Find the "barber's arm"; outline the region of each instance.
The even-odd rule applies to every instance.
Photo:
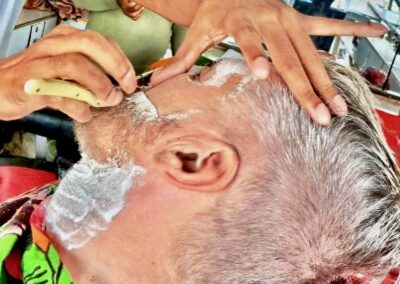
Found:
[[[24,93],[24,85],[28,80],[38,78],[52,79],[57,78],[75,81],[93,92],[109,106],[117,105],[123,99],[123,93],[119,88],[115,88],[109,78],[99,69],[97,65],[101,66],[107,73],[117,80],[124,91],[131,94],[136,88],[136,76],[132,66],[117,44],[110,40],[105,38],[97,33],[88,31],[82,32],[67,26],[59,26],[44,38],[23,52],[10,58],[0,61],[0,120],[11,120],[20,118],[34,111],[48,106],[60,110],[80,122],[87,122],[91,117],[89,106],[82,102],[61,97],[39,96],[29,96]]]
[[[326,125],[330,123],[331,111],[341,116],[347,114],[347,107],[345,101],[336,93],[313,44],[309,35],[339,35],[380,36],[387,31],[382,25],[369,23],[356,23],[319,17],[312,17],[300,14],[280,0],[167,0],[134,0],[138,3],[150,9],[176,23],[190,25],[186,39],[176,55],[177,61],[159,73],[153,75],[152,82],[156,84],[185,71],[191,67],[203,51],[221,41],[228,35],[233,36],[241,48],[248,65],[255,76],[261,79],[267,79],[271,66],[265,57],[262,42],[266,44],[270,53],[273,63],[299,103],[318,124]],[[118,0],[124,4],[130,0]]]

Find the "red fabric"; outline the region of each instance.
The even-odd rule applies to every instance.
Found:
[[[49,200],[47,198],[43,203],[38,206],[32,213],[32,214],[30,218],[30,224],[33,225],[39,230],[43,232],[45,231],[44,218],[44,203]]]
[[[399,270],[397,269],[391,269],[390,271],[385,278],[381,283],[382,284],[395,284],[399,276]],[[366,284],[370,283],[371,279],[373,279],[373,277],[369,277],[364,275],[351,276],[348,282],[350,284]]]
[[[40,170],[33,169],[20,167],[10,166],[2,166],[0,169],[0,203],[1,203],[11,198],[22,194],[36,187],[39,187],[54,181],[57,179],[56,174]]]
[[[381,120],[381,124],[388,143],[391,148],[394,152],[395,153],[398,164],[399,166],[400,164],[400,115],[392,115],[379,110],[377,110],[377,113]]]
[[[21,263],[22,253],[20,249],[14,249],[7,258],[4,263],[5,268],[8,273],[13,277],[16,279],[21,280],[23,278],[21,269],[19,264]]]
[[[397,279],[398,279],[399,275],[399,270],[397,269],[392,269],[388,275],[387,275],[385,279],[382,283],[383,284],[395,284]]]

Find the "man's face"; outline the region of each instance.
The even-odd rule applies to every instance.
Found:
[[[206,67],[199,73],[189,75],[183,74],[147,91],[145,95],[149,101],[145,103],[136,101],[120,106],[115,109],[98,113],[93,121],[84,125],[77,126],[77,136],[84,154],[95,161],[106,164],[114,158],[114,165],[131,163],[144,169],[145,174],[126,176],[136,180],[126,198],[124,207],[114,219],[106,230],[98,233],[80,248],[70,251],[65,249],[65,245],[58,239],[58,245],[63,259],[77,283],[85,283],[91,279],[96,283],[177,283],[174,259],[176,242],[195,215],[205,213],[213,206],[220,195],[236,182],[240,163],[239,148],[230,138],[238,124],[246,125],[247,121],[239,121],[243,117],[242,112],[231,108],[232,104],[228,96],[240,96],[236,89],[242,82],[246,83],[243,79],[248,71],[243,62],[223,63],[212,68]],[[150,101],[158,112],[158,119],[143,117],[143,110]],[[224,84],[214,83],[217,68],[221,69],[222,64],[229,72],[217,80]],[[67,176],[63,183],[64,188],[69,186],[71,178]],[[89,177],[85,182],[89,187],[92,182]],[[88,171],[77,166],[75,171]],[[72,186],[83,182],[73,180]],[[93,185],[86,190],[97,190]],[[91,175],[99,170],[89,170]],[[252,135],[249,128],[248,139]],[[110,178],[110,182],[116,182],[114,178]],[[248,154],[256,151],[248,150]]]

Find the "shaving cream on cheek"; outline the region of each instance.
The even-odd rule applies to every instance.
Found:
[[[80,248],[84,245],[99,232],[105,230],[112,220],[122,209],[127,196],[131,189],[136,187],[139,177],[144,174],[144,169],[131,163],[124,166],[117,166],[115,162],[110,162],[107,164],[100,164],[84,155],[82,160],[75,165],[67,174],[46,206],[45,211],[45,217],[46,229],[57,238],[60,243],[68,250]]]
[[[134,116],[135,120],[143,121],[145,122],[149,122],[157,120],[158,116],[158,113],[156,108],[152,102],[147,97],[144,92],[137,92],[131,96],[126,99],[128,104],[134,111]]]

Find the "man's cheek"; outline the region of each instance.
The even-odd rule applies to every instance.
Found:
[[[128,149],[128,145],[126,143],[127,139],[134,129],[133,120],[131,117],[131,110],[125,107],[119,106],[113,108],[104,110],[93,110],[93,115],[94,117],[90,122],[82,124],[78,123],[75,124],[75,133],[80,147],[80,151],[99,162],[107,162],[107,160],[114,157],[119,151]]]
[[[131,189],[135,187],[138,181],[138,177],[144,174],[144,169],[131,163],[120,166],[113,162],[105,164],[100,164],[84,155],[81,161],[72,168],[61,182],[59,187],[47,205],[45,219],[47,231],[55,237],[60,245],[64,246],[68,250],[79,248],[83,246],[92,238],[96,236],[98,232],[106,230],[108,226],[113,219],[123,208],[127,195]]]

